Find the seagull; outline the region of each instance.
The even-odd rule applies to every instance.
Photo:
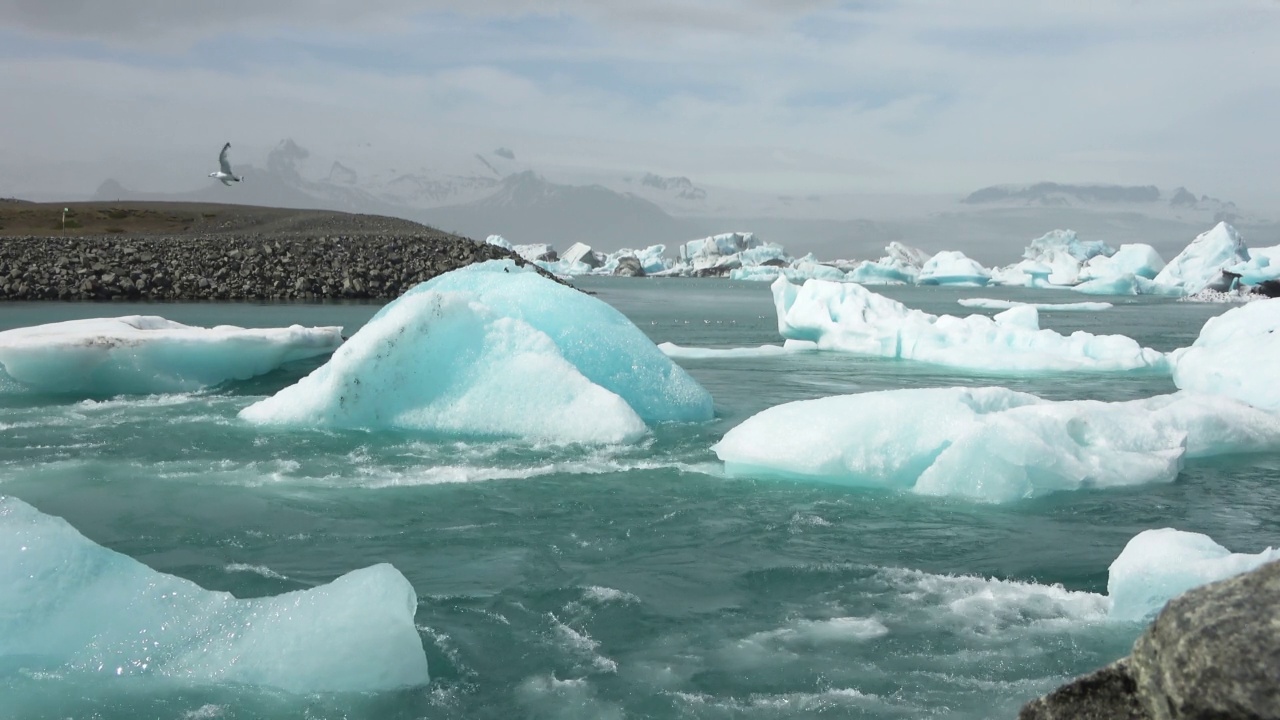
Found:
[[[230,147],[229,142],[224,145],[219,156],[220,170],[209,174],[209,177],[217,178],[225,185],[230,186],[232,182],[241,182],[242,178],[233,174],[228,159],[228,154]]]

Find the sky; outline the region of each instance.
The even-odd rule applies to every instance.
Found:
[[[367,167],[445,167],[458,156],[506,147],[534,168],[687,176],[702,184],[769,193],[964,193],[991,184],[1043,181],[1175,185],[1257,207],[1280,208],[1280,141],[1280,0],[941,1],[709,0],[365,0],[223,0],[201,3],[142,0],[0,0],[0,168],[0,195],[88,194],[109,176],[137,189],[187,189],[201,185],[223,141],[232,141],[237,160],[261,165],[267,150],[286,137],[324,157],[354,157]]]

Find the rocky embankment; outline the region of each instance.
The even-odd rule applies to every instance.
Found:
[[[1211,720],[1280,718],[1280,560],[1246,574],[1197,588],[1171,600],[1139,639],[1128,657],[1074,681],[1023,707],[1019,720]]]
[[[332,213],[302,212],[283,218],[239,220],[219,205],[219,222],[161,234],[134,233],[61,237],[0,237],[0,300],[56,300],[79,301],[134,300],[256,300],[391,299],[420,282],[471,263],[506,257],[527,264],[511,251],[445,233],[404,220]]]

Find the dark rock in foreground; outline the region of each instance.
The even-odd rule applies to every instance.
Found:
[[[396,219],[311,213],[270,225],[257,224],[164,235],[91,235],[72,237],[0,237],[0,300],[56,300],[79,301],[132,300],[257,300],[392,299],[416,284],[462,266],[493,259],[511,259],[522,265],[528,264],[511,251]]]
[[[1018,715],[1021,720],[1098,719],[1170,720],[1193,719],[1211,720],[1280,718],[1280,562],[1273,562],[1245,574],[1197,588],[1172,600],[1137,641],[1130,656],[1027,704]]]

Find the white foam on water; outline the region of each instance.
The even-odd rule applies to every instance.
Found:
[[[576,657],[588,667],[591,672],[609,674],[617,674],[618,666],[617,662],[599,653],[599,643],[586,632],[577,630],[559,619],[554,613],[546,613],[547,617],[550,621],[553,634],[559,640],[558,645],[572,656]]]
[[[253,565],[242,563],[232,563],[224,566],[224,571],[230,573],[250,573],[259,575],[266,578],[280,580],[288,580],[287,576],[281,574],[272,570],[268,567],[264,565]]]
[[[614,603],[619,603],[628,604],[639,603],[640,599],[634,594],[613,588],[598,586],[583,587],[584,599],[590,601],[601,604]]]

